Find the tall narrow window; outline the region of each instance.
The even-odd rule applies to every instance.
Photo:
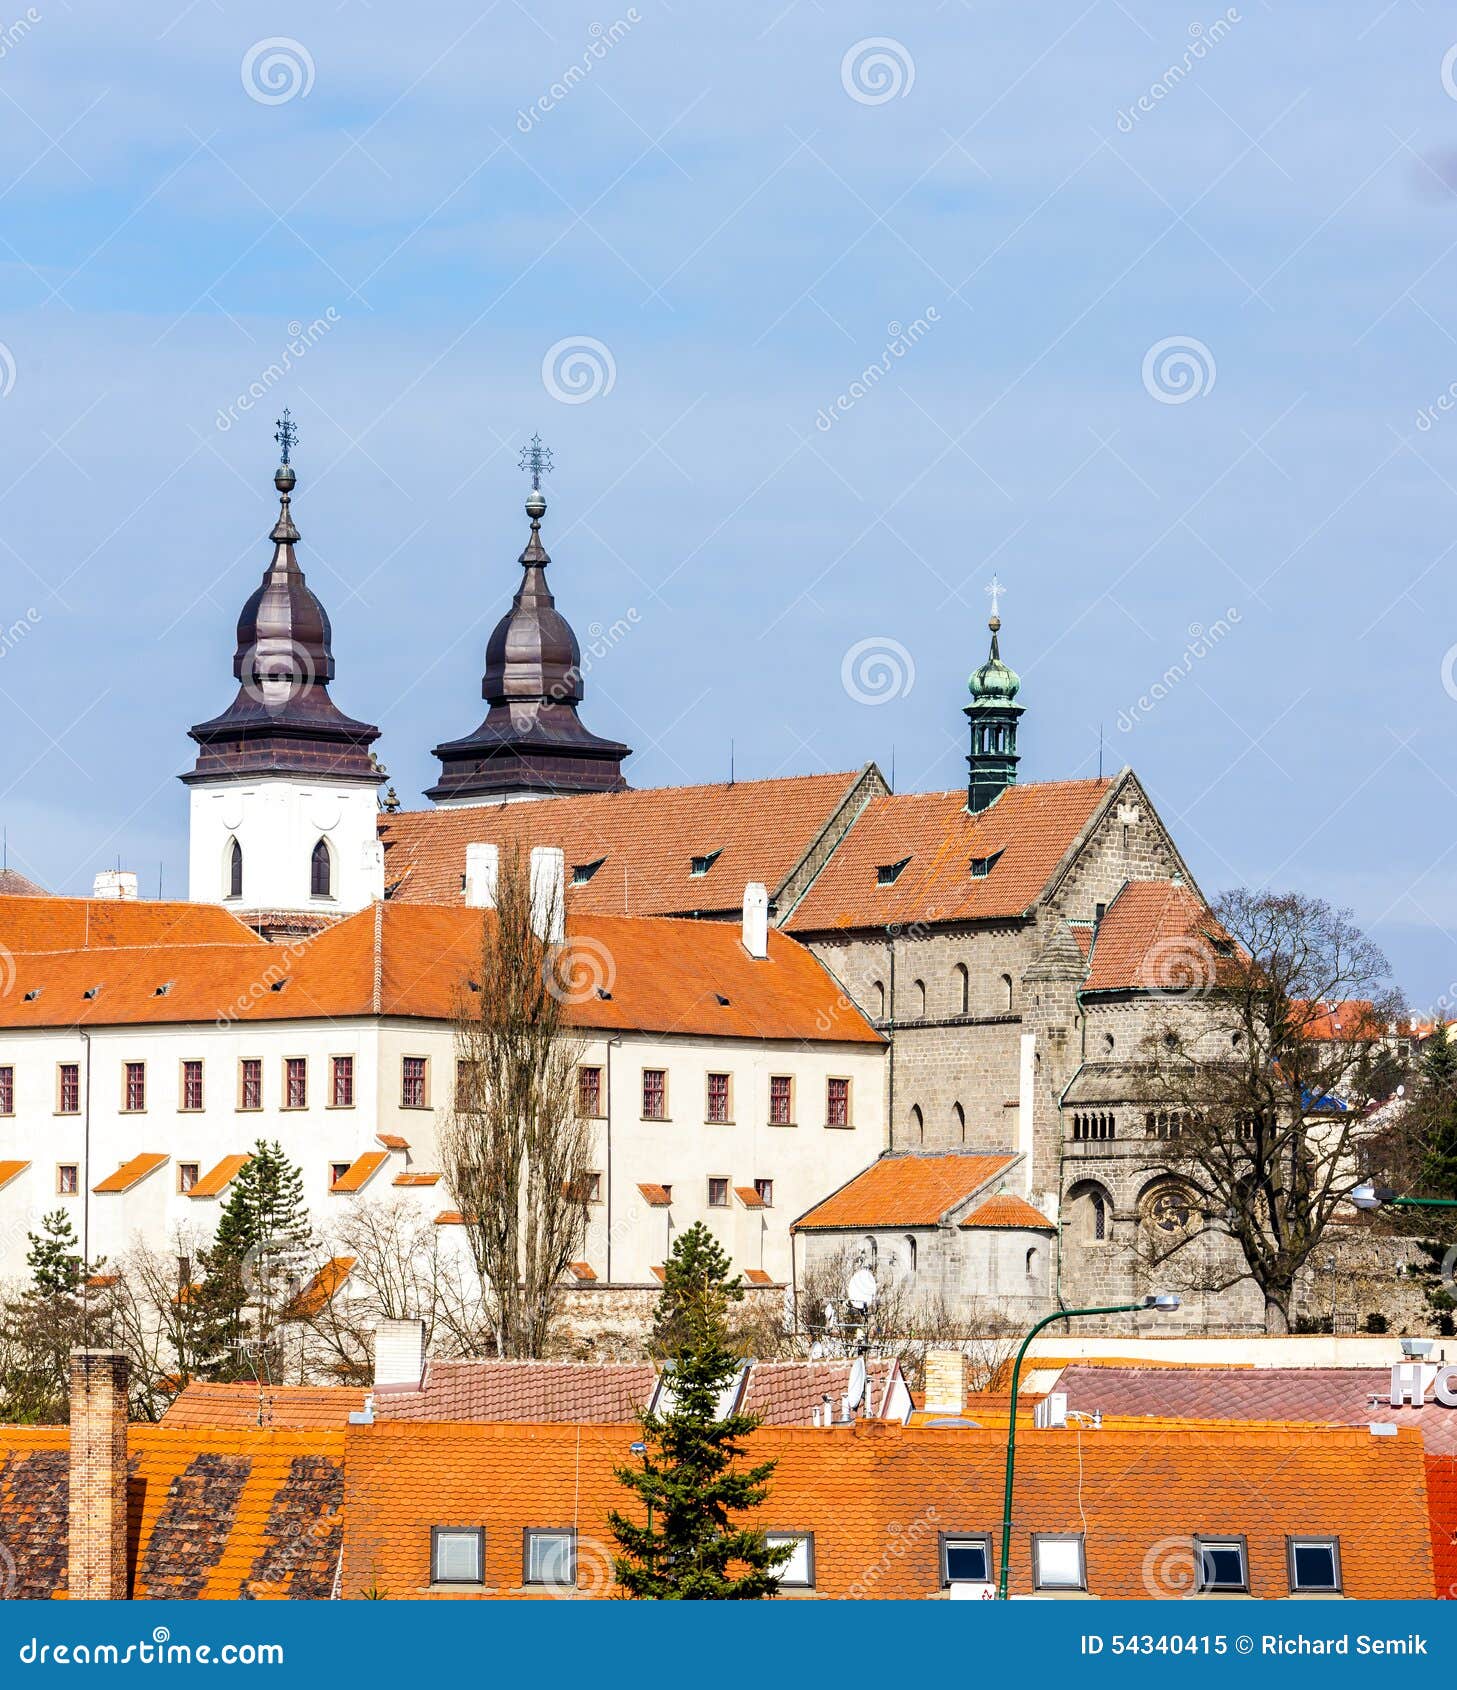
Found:
[[[63,1063],[59,1065],[58,1082],[58,1112],[64,1114],[80,1113],[80,1092],[79,1063]]]
[[[849,1127],[849,1118],[850,1087],[848,1078],[830,1077],[827,1082],[827,1125],[834,1127]]]
[[[770,1123],[776,1125],[792,1125],[792,1081],[789,1075],[776,1075],[770,1077]]]
[[[1014,987],[1012,977],[1005,973],[1001,978],[1003,1005],[1006,1011],[1011,1012],[1014,1007]]]
[[[332,1057],[331,1068],[331,1101],[334,1107],[352,1107],[354,1103],[354,1059],[351,1054]]]
[[[427,1099],[427,1081],[426,1058],[405,1055],[402,1059],[402,1079],[401,1102],[403,1108],[425,1108]]]
[[[578,1069],[578,1110],[584,1118],[601,1118],[602,1079],[602,1069],[596,1066],[583,1066]]]
[[[291,1109],[304,1109],[307,1105],[307,1063],[305,1058],[288,1058],[285,1063],[285,1107]]]
[[[182,1067],[182,1109],[188,1111],[201,1111],[204,1105],[203,1080],[203,1062],[199,1059],[184,1060]]]
[[[79,1192],[78,1164],[60,1164],[57,1168],[57,1190],[60,1195],[73,1195]]]
[[[332,868],[329,847],[325,840],[321,838],[314,846],[311,859],[311,894],[316,897],[332,897]]]
[[[128,1112],[139,1112],[146,1109],[146,1070],[144,1062],[126,1062],[124,1066],[124,1109]]]
[[[725,1073],[709,1073],[707,1077],[706,1120],[710,1123],[722,1124],[729,1122],[729,1075]]]
[[[952,1128],[957,1142],[965,1143],[966,1134],[966,1121],[964,1107],[958,1102],[953,1103],[952,1118]]]
[[[239,1079],[239,1109],[244,1110],[259,1110],[262,1106],[262,1060],[259,1058],[241,1059]]]
[[[1107,1234],[1107,1211],[1106,1202],[1101,1192],[1094,1191],[1090,1198],[1092,1213],[1092,1232],[1094,1241],[1105,1241]]]
[[[970,1014],[970,989],[969,972],[965,964],[958,963],[953,971],[953,985],[959,1014],[964,1015]]]
[[[927,995],[924,980],[916,979],[912,986],[912,1003],[913,1013],[917,1019],[925,1019],[927,1011]]]
[[[911,1141],[918,1144],[924,1143],[924,1120],[923,1113],[919,1105],[913,1105],[910,1114],[910,1133]]]
[[[227,897],[232,898],[241,898],[243,878],[243,854],[239,843],[235,837],[230,843],[227,854]]]
[[[665,1118],[665,1071],[660,1069],[643,1069],[642,1074],[642,1114],[644,1119],[660,1120]]]
[[[2,1065],[0,1069],[0,1115],[12,1115],[14,1111],[14,1065]]]

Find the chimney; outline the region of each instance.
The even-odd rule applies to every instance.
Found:
[[[385,849],[383,843],[377,840],[365,842],[361,861],[362,885],[367,891],[371,901],[382,900],[385,895]]]
[[[768,897],[765,884],[752,882],[745,885],[742,918],[742,941],[745,949],[752,958],[763,959],[767,957]]]
[[[498,876],[499,850],[494,843],[468,843],[466,847],[464,900],[467,907],[495,908]]]
[[[138,896],[138,876],[132,871],[113,870],[99,872],[94,876],[92,897],[96,899],[112,901],[135,901]]]
[[[960,1416],[965,1413],[966,1369],[964,1352],[957,1350],[931,1350],[926,1353],[924,1365],[924,1412],[940,1416]]]
[[[74,1350],[70,1358],[69,1494],[68,1507],[68,1599],[125,1600],[128,1595],[127,1564],[127,1395],[129,1365],[124,1355],[104,1350]]]
[[[563,850],[558,847],[532,847],[530,854],[530,888],[533,930],[545,944],[559,944],[564,936],[565,875]]]
[[[378,1322],[375,1331],[374,1364],[374,1388],[390,1386],[418,1389],[422,1384],[425,1368],[426,1330],[424,1320],[383,1319]]]

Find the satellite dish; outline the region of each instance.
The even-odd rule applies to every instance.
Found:
[[[858,1406],[864,1398],[868,1380],[868,1375],[864,1357],[857,1357],[851,1369],[848,1387],[848,1400],[852,1409]]]
[[[866,1309],[876,1301],[877,1286],[874,1274],[867,1268],[859,1268],[851,1277],[847,1287],[847,1296],[852,1303]]]
[[[825,1353],[823,1344],[816,1340],[811,1346],[809,1352],[810,1359],[815,1360],[823,1359]]]

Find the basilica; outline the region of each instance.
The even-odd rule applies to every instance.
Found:
[[[559,891],[567,943],[582,950],[588,982],[573,1011],[584,1040],[581,1109],[601,1125],[601,1153],[576,1289],[653,1288],[676,1230],[706,1220],[754,1284],[786,1289],[845,1251],[954,1307],[1028,1317],[1065,1303],[1141,1296],[1145,1237],[1188,1213],[1158,1119],[1136,1100],[1149,1017],[1211,984],[1205,900],[1136,774],[1029,784],[1018,781],[1021,688],[993,613],[986,659],[969,678],[967,783],[949,792],[894,792],[877,766],[779,779],[646,789],[631,785],[631,748],[590,730],[579,643],[551,588],[541,443],[526,449],[528,532],[513,600],[485,645],[481,719],[466,701],[442,701],[438,775],[421,808],[402,807],[374,754],[381,731],[335,702],[336,663],[329,617],[299,566],[292,426],[284,415],[271,559],[238,617],[231,701],[191,729],[188,903],[151,906],[116,874],[89,900],[0,896],[0,936],[15,964],[15,988],[0,1005],[0,1112],[16,1118],[0,1173],[0,1219],[12,1239],[57,1199],[85,1198],[86,1224],[116,1252],[131,1235],[206,1223],[258,1136],[281,1137],[309,1172],[315,1210],[381,1193],[449,1227],[462,1223],[437,1165],[434,1116],[450,1104],[449,978],[465,969],[472,909],[489,906],[501,850],[518,848]],[[1236,1299],[1187,1301],[1181,1321],[1223,1328],[1258,1320]]]

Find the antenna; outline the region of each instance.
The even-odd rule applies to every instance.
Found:
[[[866,1394],[868,1383],[868,1370],[863,1356],[857,1356],[851,1370],[847,1393],[848,1407],[852,1416],[856,1408],[860,1406]]]
[[[896,747],[894,742],[892,746],[890,779],[889,783],[892,794],[895,790],[896,780]]]
[[[735,741],[731,737],[730,748],[730,762],[729,785],[732,786],[735,784]]]
[[[1102,721],[1099,722],[1099,746],[1098,777],[1100,781],[1103,777],[1104,745],[1104,733]]]

